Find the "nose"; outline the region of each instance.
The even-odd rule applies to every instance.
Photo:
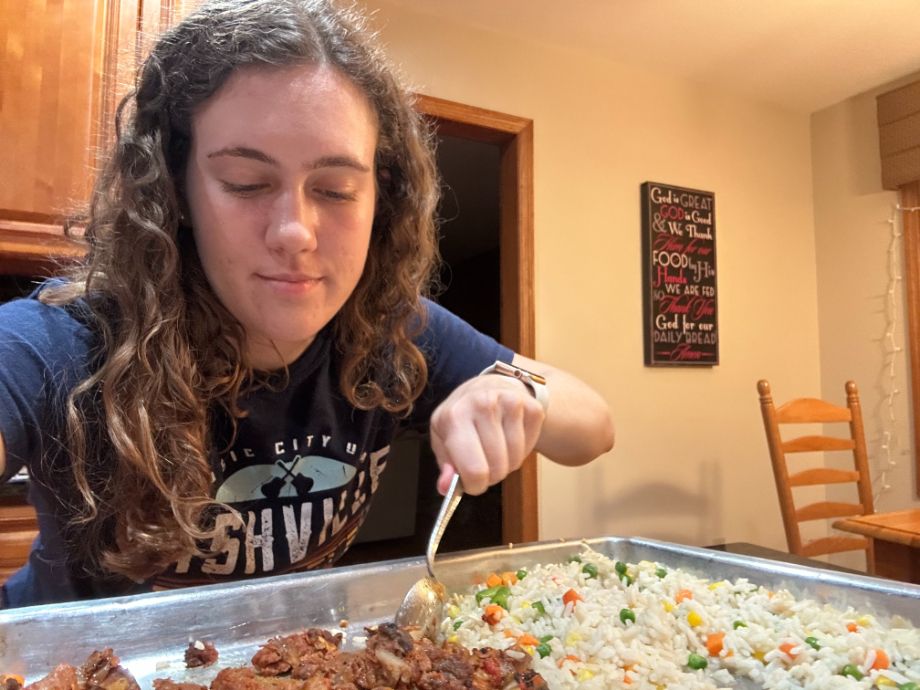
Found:
[[[305,251],[314,251],[317,247],[317,230],[319,222],[319,215],[316,206],[299,190],[293,190],[277,197],[266,234],[266,243],[271,250],[288,254],[295,254]]]

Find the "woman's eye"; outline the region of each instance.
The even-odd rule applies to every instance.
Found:
[[[221,181],[221,186],[225,192],[242,196],[249,196],[259,192],[267,188],[268,185],[264,184],[237,184],[226,181]]]
[[[356,200],[357,196],[354,191],[343,191],[332,189],[321,188],[316,190],[317,193],[333,201],[352,201]]]

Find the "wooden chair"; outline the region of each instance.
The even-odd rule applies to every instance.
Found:
[[[871,575],[875,570],[873,545],[870,539],[839,535],[823,537],[803,542],[800,527],[801,522],[871,514],[874,510],[864,430],[857,386],[852,380],[845,383],[847,402],[844,408],[816,398],[799,398],[791,400],[776,408],[772,398],[770,384],[765,380],[760,380],[757,385],[763,418],[789,551],[794,554],[808,557],[859,549],[865,551],[867,570]],[[795,502],[793,489],[797,487],[826,485],[855,482],[859,503],[821,501],[799,506]],[[825,451],[848,451],[852,453],[854,470],[845,470],[819,466],[790,473],[787,454]],[[793,424],[827,424],[847,422],[849,430],[845,437],[817,435],[800,436],[784,440],[780,429]]]

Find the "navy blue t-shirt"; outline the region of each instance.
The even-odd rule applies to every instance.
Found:
[[[184,559],[143,586],[118,578],[90,577],[69,562],[64,534],[70,515],[54,478],[69,469],[61,412],[69,390],[87,375],[97,340],[76,306],[65,308],[43,304],[33,297],[0,305],[0,426],[6,449],[5,481],[25,464],[32,474],[29,497],[38,512],[40,531],[27,566],[13,575],[3,587],[4,606],[19,606],[275,574],[330,565],[346,550],[362,524],[386,462],[393,436],[404,426],[425,428],[433,410],[452,390],[497,359],[510,361],[514,353],[436,304],[427,301],[428,323],[418,342],[429,364],[429,383],[408,418],[401,419],[380,409],[365,411],[352,407],[338,389],[339,360],[329,327],[320,333],[304,354],[289,366],[289,380],[282,388],[260,388],[239,401],[247,416],[238,420],[235,438],[230,420],[222,412],[214,412],[212,464],[214,497],[238,511],[217,514],[218,536],[210,546],[216,557]]]

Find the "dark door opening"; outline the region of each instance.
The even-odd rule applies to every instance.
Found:
[[[440,277],[441,289],[435,296],[436,301],[481,331],[499,340],[501,336],[500,267],[499,232],[500,228],[499,193],[501,152],[497,145],[453,136],[440,136],[438,144],[438,165],[442,180],[441,201],[438,211],[440,223],[442,266]],[[439,472],[426,435],[401,437],[393,445],[369,515],[354,544],[339,563],[346,564],[424,554],[429,532],[440,507],[441,497],[434,486]],[[498,545],[502,543],[502,485],[495,485],[481,496],[465,498],[460,504],[442,541],[440,550],[444,552]]]

